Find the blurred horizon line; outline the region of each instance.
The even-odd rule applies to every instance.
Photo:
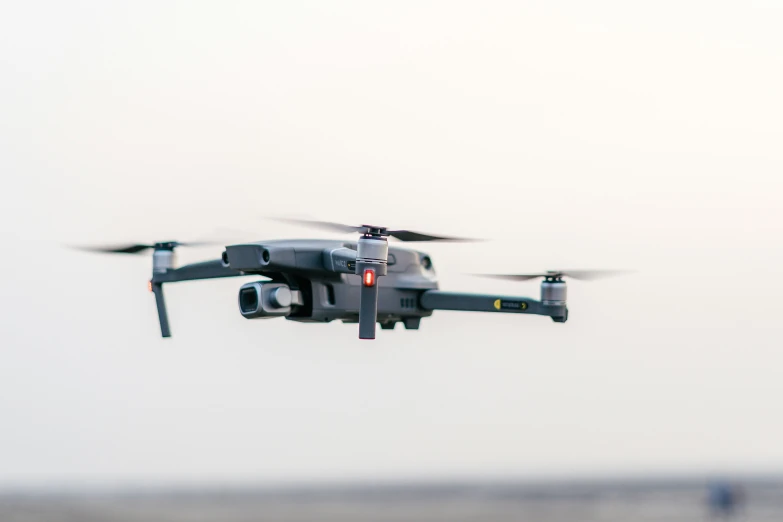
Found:
[[[538,488],[548,489],[553,487],[630,489],[639,488],[658,488],[663,489],[704,486],[715,483],[730,483],[761,486],[768,485],[783,485],[783,469],[773,472],[747,472],[739,471],[646,473],[578,474],[508,476],[404,477],[325,478],[291,480],[248,479],[178,480],[123,480],[111,479],[76,482],[68,480],[33,483],[0,482],[0,497],[23,495],[60,496],[83,495],[180,495],[184,496],[209,494],[283,494],[389,492],[423,491],[428,493],[508,489],[533,492]]]

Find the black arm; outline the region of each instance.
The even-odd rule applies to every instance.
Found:
[[[178,268],[153,273],[153,277],[150,283],[150,288],[155,296],[162,337],[172,337],[169,325],[163,290],[163,283],[241,276],[245,273],[224,266],[221,260],[214,260],[186,265]]]
[[[532,314],[550,316],[557,322],[563,322],[567,319],[568,311],[565,304],[545,304],[530,298],[501,296],[486,294],[474,294],[450,292],[435,290],[429,290],[422,293],[420,297],[420,306],[427,310],[446,310],[515,313]]]
[[[166,338],[171,336],[163,291],[162,284],[153,282],[151,285],[151,289],[155,296],[162,337]]]
[[[153,283],[165,283],[194,280],[228,277],[233,277],[245,275],[241,272],[224,266],[221,260],[214,260],[186,265],[179,268],[169,269],[164,272],[158,272],[153,274]]]

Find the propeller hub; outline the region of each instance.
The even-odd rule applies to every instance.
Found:
[[[386,227],[381,227],[373,225],[366,225],[362,224],[360,228],[361,228],[360,232],[365,236],[372,237],[384,237],[389,235],[388,231]]]

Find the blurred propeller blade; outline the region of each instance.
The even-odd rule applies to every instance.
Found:
[[[102,253],[138,254],[150,249],[154,248],[154,245],[136,244],[127,244],[129,245],[107,246],[94,246],[90,247],[78,246],[70,247],[75,249],[84,251]]]
[[[284,223],[301,225],[343,233],[362,233],[370,229],[381,231],[381,235],[387,235],[395,238],[401,241],[408,242],[446,241],[459,242],[479,241],[474,239],[430,235],[408,230],[388,230],[384,227],[369,225],[354,226],[331,222],[314,220],[279,218],[272,218],[273,220]]]
[[[353,226],[337,223],[324,221],[283,218],[270,218],[273,220],[283,223],[307,226],[309,227],[344,233],[351,233],[360,232],[367,227]]]
[[[474,239],[429,235],[407,230],[393,230],[388,232],[389,235],[401,241],[410,242],[441,241],[464,242],[478,241]]]
[[[546,277],[550,274],[543,273],[541,274],[520,274],[516,275],[506,274],[472,274],[473,276],[487,278],[503,280],[516,281],[521,281],[530,280],[542,277]]]
[[[578,280],[595,280],[622,275],[632,273],[634,271],[624,270],[554,270],[533,274],[473,274],[475,276],[489,278],[514,281],[525,281],[539,278],[556,277],[567,277]]]
[[[164,241],[152,244],[135,244],[113,245],[91,246],[71,246],[71,248],[83,251],[101,253],[134,254],[140,254],[155,248],[171,249],[183,246],[188,247],[196,247],[218,245],[223,244],[218,242],[208,241],[185,242],[169,241]]]
[[[596,280],[634,273],[634,271],[628,270],[602,270],[597,269],[593,270],[569,270],[557,271],[558,274],[578,280]]]
[[[224,246],[224,242],[210,241],[192,241],[187,242],[174,242],[175,247],[193,247],[214,246],[219,245]]]

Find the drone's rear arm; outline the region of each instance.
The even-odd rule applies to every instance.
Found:
[[[547,303],[524,297],[516,297],[500,296],[489,294],[477,294],[448,292],[436,290],[429,290],[422,293],[420,299],[420,306],[427,310],[448,310],[532,314],[550,316],[555,322],[566,322],[568,311],[565,302]]]
[[[179,268],[171,268],[161,272],[155,272],[153,275],[153,282],[164,283],[204,279],[241,276],[243,273],[225,266],[221,260],[213,260],[185,265]]]
[[[150,282],[150,289],[155,295],[162,337],[171,337],[163,290],[163,284],[173,282],[241,276],[245,273],[226,267],[221,260],[212,260],[183,266],[179,268],[172,268],[161,271],[153,272],[153,276]]]

